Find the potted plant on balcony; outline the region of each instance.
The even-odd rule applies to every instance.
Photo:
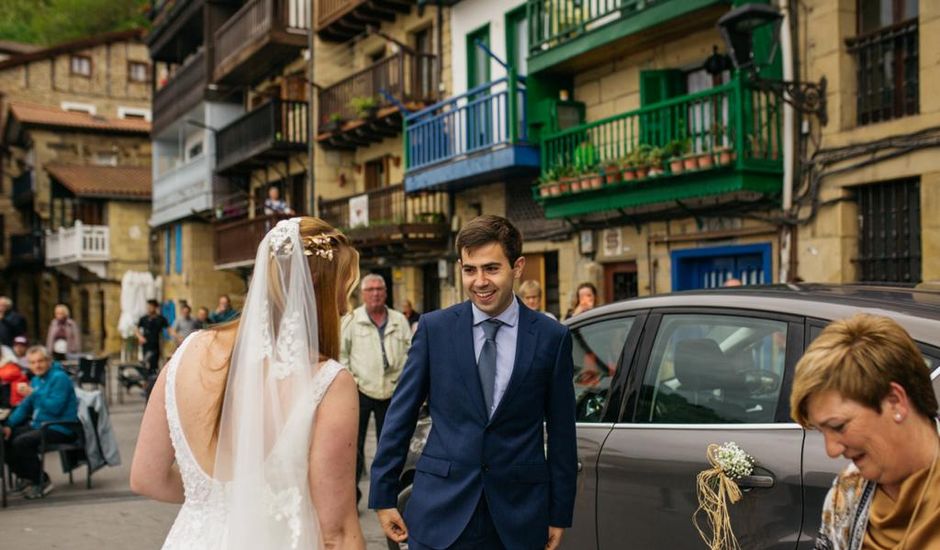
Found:
[[[615,184],[621,181],[622,174],[621,173],[621,163],[616,160],[610,160],[605,163],[603,171],[605,181],[607,185]]]
[[[664,173],[663,165],[663,161],[665,157],[665,152],[663,148],[659,147],[652,147],[647,154],[649,169],[648,175],[651,177],[659,176]]]
[[[651,163],[650,155],[653,149],[653,147],[648,144],[639,144],[630,154],[635,173],[636,179],[644,179],[649,176]]]
[[[376,113],[378,109],[378,101],[376,97],[372,96],[358,96],[350,99],[348,106],[354,111],[360,119],[365,119],[372,118]]]
[[[673,174],[681,174],[684,170],[684,166],[685,156],[688,152],[691,146],[691,140],[686,139],[676,139],[670,142],[666,147],[666,152],[669,158],[670,172]]]
[[[558,194],[568,193],[572,188],[573,184],[579,181],[578,171],[572,166],[568,165],[563,165],[557,169],[557,173],[559,180],[557,188],[558,188]]]
[[[546,197],[552,194],[552,189],[558,185],[558,175],[556,169],[549,169],[541,175],[537,180],[538,193],[540,197]]]
[[[602,187],[603,183],[603,172],[596,166],[586,166],[581,171],[580,177],[581,190],[598,189]]]
[[[327,117],[321,126],[322,131],[331,133],[339,130],[342,126],[344,122],[343,117],[341,113],[332,113]]]

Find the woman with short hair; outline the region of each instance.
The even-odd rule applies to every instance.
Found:
[[[821,529],[816,544],[818,550],[902,549],[915,550],[940,547],[940,440],[937,421],[938,404],[931,382],[929,369],[917,346],[901,326],[889,318],[859,313],[848,319],[832,322],[811,344],[797,365],[791,396],[791,416],[804,427],[819,430],[825,438],[826,453],[832,458],[843,457],[853,461],[837,477],[825,500]]]

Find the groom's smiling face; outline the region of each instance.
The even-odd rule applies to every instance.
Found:
[[[498,316],[509,306],[514,297],[513,286],[516,279],[520,278],[524,267],[525,259],[521,257],[516,260],[515,264],[511,265],[501,245],[497,241],[471,249],[464,248],[461,252],[461,270],[463,287],[472,302],[482,311],[491,316]]]

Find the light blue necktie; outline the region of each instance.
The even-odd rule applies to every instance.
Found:
[[[479,374],[488,417],[491,414],[494,400],[496,371],[497,365],[497,351],[495,338],[498,330],[503,324],[500,320],[492,318],[482,322],[482,327],[485,339],[479,356],[478,365]]]

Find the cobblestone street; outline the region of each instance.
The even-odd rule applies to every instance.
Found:
[[[57,455],[47,454],[46,469],[55,484],[55,490],[42,501],[29,501],[17,496],[9,498],[8,508],[0,510],[0,531],[3,535],[0,548],[60,549],[75,550],[125,549],[159,549],[177,513],[178,505],[159,503],[135,495],[130,491],[128,482],[130,466],[143,412],[143,400],[135,394],[120,404],[114,402],[111,408],[112,420],[121,448],[122,466],[115,468],[105,468],[93,474],[91,491],[85,488],[84,468],[76,470],[73,486],[69,484],[67,475],[61,473]],[[359,510],[368,550],[382,550],[387,547],[373,512],[365,509],[366,495]],[[370,461],[375,449],[374,434],[370,434],[366,453]],[[364,479],[361,485],[364,495],[368,490],[368,480]]]

